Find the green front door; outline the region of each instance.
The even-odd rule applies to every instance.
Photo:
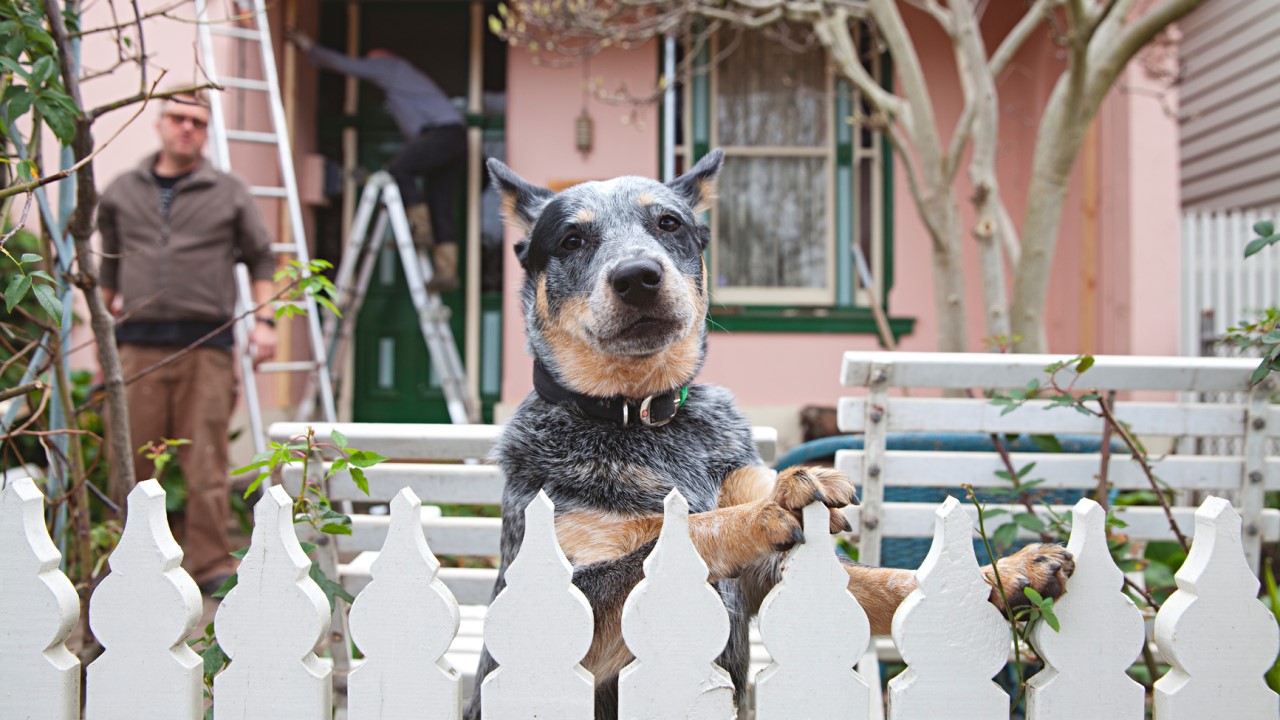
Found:
[[[439,379],[426,347],[410,297],[398,254],[389,245],[380,252],[356,326],[353,354],[353,419],[362,422],[450,422]],[[361,2],[362,49],[384,48],[412,61],[462,106],[467,93],[473,53],[469,43],[473,18],[470,2],[415,3]],[[457,193],[456,215],[460,249],[466,248],[468,188],[473,188],[482,205],[480,361],[482,415],[490,422],[500,383],[500,367],[501,229],[492,204],[481,196],[491,192],[484,177],[467,177]],[[360,112],[353,118],[326,118],[326,110],[341,105],[342,78],[327,72],[321,79],[321,144],[332,159],[330,148],[340,147],[341,128],[355,126],[359,134],[359,167],[369,171],[384,169],[404,141],[383,107],[381,92],[368,82],[360,85]],[[504,157],[505,49],[486,31],[483,51],[485,112],[468,115],[468,125],[483,128],[484,157]],[[346,4],[322,3],[321,39],[332,47],[341,47],[346,17]],[[451,313],[450,328],[465,362],[465,317],[466,285],[441,296]],[[468,259],[463,251],[458,274],[465,284]]]

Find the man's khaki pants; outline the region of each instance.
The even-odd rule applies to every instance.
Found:
[[[230,416],[237,396],[232,354],[224,350],[198,347],[169,364],[127,385],[129,423],[135,462],[135,482],[154,477],[154,464],[136,450],[150,443],[158,443],[163,439],[187,439],[190,443],[176,447],[177,457],[186,479],[188,493],[182,537],[185,570],[200,584],[234,571],[235,566],[227,533],[230,485],[228,452]],[[125,379],[180,351],[181,347],[127,345],[120,346],[122,368]],[[112,499],[125,509],[124,499],[131,488],[112,488]]]

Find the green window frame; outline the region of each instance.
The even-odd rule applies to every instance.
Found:
[[[800,154],[832,159],[828,170],[827,205],[830,257],[834,264],[830,287],[800,292],[763,288],[754,293],[748,288],[728,288],[718,293],[715,284],[718,246],[718,207],[709,212],[713,238],[707,254],[712,283],[711,330],[721,331],[877,333],[870,302],[879,302],[883,308],[893,283],[893,159],[889,142],[879,133],[854,120],[857,95],[852,85],[829,69],[827,89],[829,95],[830,128],[828,135],[829,152],[801,150]],[[675,149],[687,168],[716,146],[723,147],[727,158],[795,154],[793,149],[717,146],[714,103],[718,68],[708,64],[707,57],[719,57],[716,37],[711,40],[695,60],[696,69],[684,86],[683,143]],[[875,299],[859,280],[852,243],[856,232],[869,229],[871,238],[866,259],[881,288]],[[887,85],[892,75],[888,53],[875,58],[870,70]],[[889,317],[890,330],[896,338],[913,332],[915,318]]]

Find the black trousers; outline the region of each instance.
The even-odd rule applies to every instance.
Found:
[[[425,201],[430,211],[435,241],[440,244],[456,242],[455,206],[458,187],[464,174],[467,139],[463,125],[447,125],[425,129],[405,144],[389,165],[388,170],[398,184],[404,204],[408,207]],[[424,191],[419,191],[416,180],[423,179]]]

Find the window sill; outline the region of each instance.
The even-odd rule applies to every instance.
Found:
[[[877,334],[875,319],[870,310],[865,308],[812,308],[746,307],[715,308],[711,313],[709,324],[712,332],[734,331],[745,332],[832,333]],[[888,317],[889,325],[895,340],[912,333],[916,322],[916,318],[898,317]]]

